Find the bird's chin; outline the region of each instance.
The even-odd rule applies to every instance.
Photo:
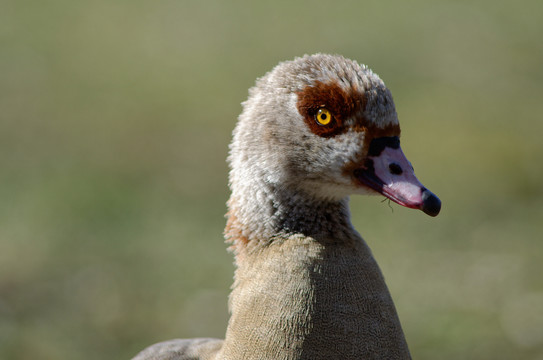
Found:
[[[348,183],[341,182],[342,179],[335,179],[332,181],[326,182],[320,181],[305,181],[298,184],[299,185],[298,189],[302,190],[305,193],[315,198],[325,200],[339,201],[348,197],[354,193],[359,193],[357,189],[353,189],[352,185]],[[368,194],[372,191],[368,189]]]

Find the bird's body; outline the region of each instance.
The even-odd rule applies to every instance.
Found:
[[[232,191],[225,234],[235,253],[237,268],[230,303],[231,316],[224,340],[209,339],[175,340],[154,345],[140,353],[134,360],[229,359],[312,359],[409,359],[410,355],[394,305],[381,273],[367,245],[351,224],[348,203],[349,194],[383,194],[401,205],[420,209],[434,217],[439,211],[440,201],[415,179],[412,168],[399,147],[399,124],[391,95],[380,78],[367,68],[343,57],[318,54],[283,63],[258,81],[249,96],[234,133],[229,159],[231,167],[230,184]]]

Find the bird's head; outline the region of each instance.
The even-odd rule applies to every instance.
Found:
[[[232,168],[231,181],[233,189],[246,183],[247,177],[257,178],[276,187],[289,187],[318,198],[337,199],[353,194],[380,194],[405,207],[419,209],[431,216],[437,216],[441,207],[440,200],[416,179],[413,168],[400,148],[400,128],[392,96],[380,78],[368,68],[340,56],[318,54],[300,58],[280,64],[258,81],[244,105],[231,147],[230,160]]]

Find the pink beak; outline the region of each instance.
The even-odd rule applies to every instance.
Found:
[[[408,208],[420,209],[425,213],[431,216],[437,216],[441,208],[441,202],[438,197],[423,186],[415,176],[413,168],[403,153],[400,146],[398,137],[384,137],[375,139],[370,143],[370,147],[364,168],[355,170],[354,175],[362,184],[376,191],[397,203]]]

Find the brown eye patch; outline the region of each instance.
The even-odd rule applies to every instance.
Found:
[[[297,93],[298,97],[297,106],[299,113],[303,116],[306,123],[314,134],[324,137],[331,137],[346,131],[347,130],[343,123],[347,119],[357,114],[362,114],[365,104],[365,99],[363,93],[348,92],[343,89],[337,82],[325,83],[318,81],[314,85],[308,86],[303,90]],[[315,120],[320,110],[324,108],[328,110],[332,117],[331,121],[324,126]]]
[[[395,123],[389,124],[384,127],[377,126],[374,122],[367,119],[363,115],[367,104],[367,100],[364,92],[360,92],[355,88],[349,88],[347,91],[336,82],[325,83],[317,81],[314,85],[308,86],[297,93],[298,97],[297,106],[299,112],[303,117],[306,124],[314,134],[325,138],[329,138],[346,132],[349,128],[344,122],[348,119],[354,119],[354,123],[350,127],[353,131],[364,132],[364,141],[362,153],[366,154],[373,138],[400,136],[400,129],[399,124]],[[332,117],[331,121],[327,125],[322,125],[316,117],[321,109],[326,109]]]

